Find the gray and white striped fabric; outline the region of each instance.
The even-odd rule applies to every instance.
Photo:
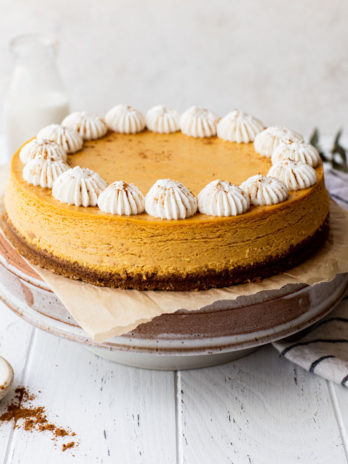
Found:
[[[345,297],[337,308],[302,337],[290,342],[278,342],[273,344],[282,356],[305,369],[311,372],[342,385],[348,388],[348,291]],[[337,171],[327,169],[325,173],[326,182],[331,198],[343,207],[348,210],[348,175]]]

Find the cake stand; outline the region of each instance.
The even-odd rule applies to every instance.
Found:
[[[115,362],[142,368],[170,370],[204,367],[229,361],[242,356],[260,346],[295,334],[315,323],[325,316],[341,301],[348,285],[348,274],[341,274],[331,281],[313,286],[299,284],[287,286],[277,291],[266,291],[232,301],[223,301],[217,306],[209,306],[193,312],[181,310],[173,314],[165,314],[155,318],[150,322],[139,326],[133,331],[123,336],[115,337],[104,343],[94,342],[75,321],[57,297],[4,237],[0,233],[0,299],[19,316],[31,324],[50,333],[82,344],[98,355]]]

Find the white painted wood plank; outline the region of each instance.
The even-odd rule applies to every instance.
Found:
[[[15,374],[14,386],[8,397],[11,397],[14,388],[23,382],[23,378],[25,374],[25,370],[26,362],[30,353],[30,348],[35,330],[19,318],[2,303],[0,303],[0,355],[5,357],[13,366]],[[8,443],[12,435],[12,424],[2,424],[0,428],[0,463],[4,462]],[[6,408],[8,402],[6,397],[0,404],[0,415]]]
[[[341,436],[336,420],[326,381],[303,370],[280,358],[272,347],[266,347],[247,357],[229,364],[209,369],[179,373],[178,398],[179,420],[178,424],[179,436],[179,462],[193,464],[227,463],[250,464],[265,464],[302,462],[306,464],[317,463],[331,463],[339,464],[347,462]]]
[[[347,460],[348,462],[348,388],[330,382],[330,391],[332,399],[333,406],[335,411],[338,423],[340,427],[342,439],[345,445]]]
[[[46,407],[49,418],[62,427],[68,426],[77,434],[80,444],[78,448],[61,452],[61,440],[56,450],[52,445],[49,435],[37,434],[29,434],[20,430],[15,431],[9,452],[7,463],[24,463],[28,457],[41,456],[41,462],[58,463],[70,462],[74,454],[74,463],[90,463],[113,462],[138,464],[155,463],[176,463],[176,438],[174,376],[173,372],[158,372],[141,370],[120,366],[96,357],[81,346],[39,331],[34,343],[26,384],[31,392],[41,390],[36,403]]]
[[[338,385],[331,382],[330,385],[330,390],[333,404],[337,417],[339,423],[341,428],[341,433],[343,440],[345,444],[347,459],[348,461],[348,388],[341,385]],[[348,288],[345,295],[348,296]]]

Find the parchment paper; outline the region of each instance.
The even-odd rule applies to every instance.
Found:
[[[256,283],[243,284],[219,289],[212,289],[204,291],[180,292],[124,290],[99,287],[66,278],[40,268],[36,266],[32,266],[59,298],[76,321],[89,335],[94,341],[101,342],[113,337],[124,334],[132,330],[142,323],[150,321],[155,317],[165,313],[172,313],[180,309],[197,310],[217,302],[234,300],[240,296],[252,295],[261,291],[279,289],[286,285],[300,283],[312,285],[331,280],[339,273],[348,272],[348,213],[332,201],[330,207],[330,234],[328,240],[321,250],[304,263],[287,272]]]

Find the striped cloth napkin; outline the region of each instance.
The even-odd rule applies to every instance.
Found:
[[[314,373],[344,386],[348,388],[348,290],[346,295],[338,307],[323,320],[316,324],[313,329],[307,332],[303,336],[289,342],[280,341],[273,344],[282,356],[310,372]],[[326,169],[325,176],[326,182],[331,198],[343,207],[348,210],[348,174],[343,173],[330,169]]]

